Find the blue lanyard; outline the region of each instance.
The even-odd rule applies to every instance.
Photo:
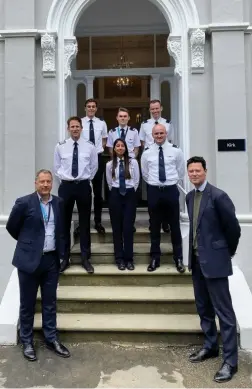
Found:
[[[47,214],[45,209],[45,205],[40,202],[40,205],[43,216],[43,219],[46,227],[47,227],[50,220],[51,208],[51,202],[48,203],[49,207],[48,214]]]
[[[118,137],[119,138],[121,138],[121,134],[120,127],[117,127]],[[125,141],[126,139],[127,134],[128,130],[128,126],[127,129],[125,133]]]

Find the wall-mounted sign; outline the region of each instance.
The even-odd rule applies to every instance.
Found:
[[[246,144],[245,139],[218,139],[218,151],[246,151]]]

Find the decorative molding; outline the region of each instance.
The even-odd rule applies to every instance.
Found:
[[[7,38],[26,37],[32,37],[37,38],[41,35],[40,34],[39,30],[35,29],[13,29],[9,30],[8,29],[4,30],[0,30],[0,34],[3,38]]]
[[[87,77],[91,76],[92,77],[116,77],[125,75],[126,76],[147,76],[151,75],[153,76],[157,75],[158,76],[163,76],[161,75],[167,76],[174,77],[174,67],[160,67],[162,68],[156,67],[158,68],[136,68],[114,69],[103,69],[81,70],[72,70],[72,76],[74,80],[78,80],[83,81]]]
[[[42,70],[44,77],[55,77],[56,71],[55,59],[56,57],[56,47],[55,36],[47,33],[41,36],[41,45],[43,60],[43,66]]]
[[[66,80],[70,75],[71,77],[71,63],[74,57],[75,58],[76,56],[78,51],[78,47],[76,37],[74,37],[70,38],[64,39],[64,75]]]
[[[77,26],[75,33],[76,37],[97,36],[119,36],[131,34],[132,35],[142,35],[150,33],[150,24],[133,26],[131,25],[123,25],[119,25],[109,26],[110,25],[88,26],[90,27],[82,26]],[[165,22],[162,24],[152,24],[151,29],[152,34],[169,34],[169,26]]]
[[[173,57],[175,61],[175,65],[174,74],[180,77],[182,76],[182,66],[181,62],[182,58],[182,49],[181,36],[175,36],[169,35],[167,42],[167,46],[169,54]]]
[[[242,23],[213,23],[208,25],[207,28],[209,33],[216,32],[235,31],[242,31],[246,32],[250,26],[250,24],[246,22]]]
[[[191,49],[191,72],[194,73],[204,73],[204,65],[205,67],[204,61],[204,57],[205,37],[205,32],[199,28],[193,31],[192,31],[190,39]]]

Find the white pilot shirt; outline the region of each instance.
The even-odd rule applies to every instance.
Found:
[[[126,133],[125,139],[128,149],[129,155],[131,158],[135,158],[134,148],[140,147],[141,144],[140,141],[139,135],[137,129],[132,128],[128,126],[127,126],[123,129],[125,129],[125,135]],[[121,130],[120,126],[110,130],[108,134],[108,137],[106,146],[112,148],[115,140],[121,137]]]
[[[145,142],[145,147],[150,147],[150,145],[154,143],[154,140],[152,134],[152,130],[154,126],[156,121],[160,124],[164,125],[166,127],[167,137],[168,141],[173,141],[174,133],[174,129],[172,123],[165,119],[161,117],[160,118],[156,120],[153,118],[147,120],[143,122],[142,123],[140,128],[139,137],[140,135],[140,140]]]
[[[71,138],[58,143],[55,148],[54,157],[54,172],[57,177],[61,180],[73,181],[74,180],[92,180],[94,177],[98,169],[98,157],[96,149],[94,145],[90,142],[85,140],[84,138],[80,137],[78,141],[78,175],[75,179],[72,175],[72,164],[74,144],[75,141]]]
[[[107,138],[108,136],[107,131],[107,127],[106,122],[96,117],[92,117],[93,122],[94,132],[95,142],[95,146],[98,154],[102,153],[104,150],[102,144],[102,140]],[[89,136],[90,118],[86,116],[82,118],[82,123],[83,129],[81,133],[81,135],[85,140],[89,141]]]
[[[138,163],[136,159],[130,159],[129,164],[129,172],[130,170],[131,179],[127,179],[125,180],[126,186],[126,188],[134,188],[136,192],[138,187],[140,178],[140,174],[139,167]],[[119,166],[120,160],[121,159],[117,158],[117,166],[115,170],[115,178],[112,178],[112,165],[113,161],[112,160],[106,163],[106,177],[109,189],[110,191],[112,187],[119,188]]]
[[[141,162],[141,167],[143,179],[150,185],[157,186],[167,186],[177,184],[179,180],[183,180],[185,173],[185,163],[183,153],[181,149],[174,145],[170,143],[166,140],[162,146],[163,150],[165,166],[166,180],[165,182],[159,182],[159,145],[155,143],[152,144],[149,149],[145,150],[142,155]]]

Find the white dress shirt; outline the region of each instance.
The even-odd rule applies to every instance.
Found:
[[[166,129],[168,142],[169,141],[173,141],[174,137],[174,129],[172,123],[168,121],[168,120],[161,117],[160,118],[156,120],[153,118],[147,120],[143,122],[142,123],[140,128],[139,137],[140,135],[140,140],[145,142],[145,147],[150,147],[150,145],[154,143],[154,140],[152,134],[152,130],[154,126],[156,121],[160,124],[164,125]]]
[[[131,158],[135,158],[134,148],[138,148],[141,144],[139,136],[137,129],[136,129],[126,126],[125,128],[124,126],[125,134],[125,141],[127,145],[128,149],[129,155]],[[120,126],[110,130],[108,134],[108,137],[106,146],[110,148],[113,148],[114,141],[119,138],[121,137],[121,130]]]
[[[74,144],[75,142],[71,137],[66,140],[58,143],[55,148],[54,159],[54,172],[57,177],[61,180],[73,181],[74,180],[92,180],[94,177],[98,169],[98,155],[95,146],[90,142],[85,140],[84,138],[80,137],[78,141],[78,175],[75,179],[72,175],[72,164]]]
[[[104,150],[102,143],[102,140],[107,138],[108,137],[107,130],[107,126],[106,122],[96,117],[92,118],[93,123],[95,142],[95,146],[98,154],[102,153]],[[83,118],[82,119],[82,123],[83,129],[81,133],[81,135],[85,140],[89,141],[89,137],[90,119],[92,119],[87,116]]]
[[[52,197],[50,194],[50,198],[46,204],[42,202],[42,200],[41,196],[37,192],[39,198],[41,210],[43,216],[45,231],[45,238],[43,252],[48,252],[53,251],[56,249],[55,236],[55,227],[54,214],[52,204]]]
[[[140,174],[138,162],[134,159],[129,160],[129,169],[131,177],[130,179],[125,179],[126,187],[127,189],[132,188],[136,189],[134,190],[136,191],[138,187],[140,178]],[[115,170],[115,178],[112,178],[112,165],[113,161],[112,160],[106,163],[106,177],[109,189],[110,191],[112,187],[119,188],[119,166],[120,160],[118,157],[117,162],[117,166]]]
[[[166,140],[162,146],[163,150],[165,168],[166,178],[166,182],[159,182],[159,145],[155,143],[151,145],[149,149],[144,151],[142,155],[141,162],[141,167],[143,179],[150,185],[157,186],[167,186],[177,184],[179,180],[183,180],[185,173],[185,163],[183,153],[177,146],[173,145]]]
[[[197,188],[195,186],[195,191],[198,191],[203,192],[204,191],[207,184],[207,180],[205,180],[203,184],[201,186]]]

